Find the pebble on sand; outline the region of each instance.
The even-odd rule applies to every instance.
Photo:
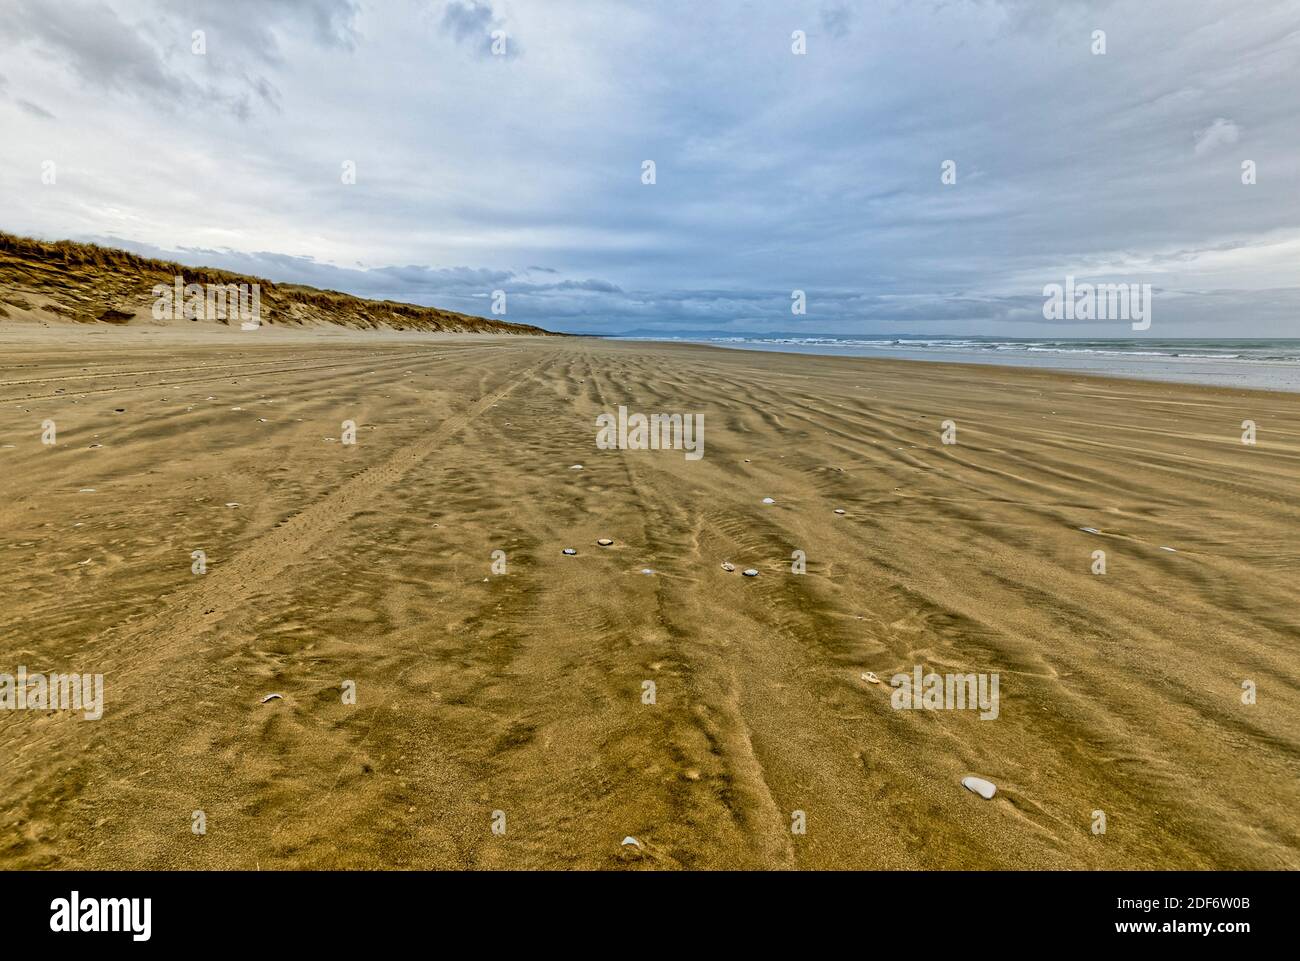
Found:
[[[608,538],[600,538],[595,542],[600,546],[605,547],[613,545],[614,541]]]
[[[731,572],[735,572],[735,565],[728,561],[724,561],[721,566],[724,571]]]
[[[984,779],[971,776],[962,779],[962,785],[972,792],[976,793],[986,800],[992,798],[995,794],[997,789],[994,784]]]
[[[572,548],[566,548],[562,550],[563,554],[572,556],[577,554],[577,550]]]
[[[745,570],[742,572],[743,576],[750,577],[754,577],[758,576],[759,572],[757,569],[750,568]]]

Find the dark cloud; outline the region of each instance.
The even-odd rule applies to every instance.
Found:
[[[505,18],[499,15],[490,0],[450,0],[446,3],[440,23],[441,28],[458,42],[466,45],[482,56],[493,55],[493,33],[499,30],[506,33],[504,56],[512,58],[518,55],[521,49],[516,38],[507,34]]]
[[[19,98],[15,102],[20,108],[30,115],[42,119],[52,120],[56,119],[54,115],[40,106],[27,100]]]
[[[495,15],[491,4],[477,0],[451,0],[445,8],[441,24],[457,41],[481,41],[491,33],[495,20]]]
[[[843,4],[825,5],[820,11],[820,18],[823,30],[828,35],[835,38],[844,38],[852,31],[853,13],[849,7]]]
[[[303,284],[370,297],[441,306],[469,313],[483,313],[485,299],[497,288],[507,291],[511,318],[569,332],[636,331],[647,334],[787,334],[801,330],[822,334],[903,333],[1000,334],[1010,336],[1130,336],[1128,323],[1105,320],[1067,323],[1044,321],[1041,289],[1003,295],[962,292],[898,296],[848,290],[807,290],[807,315],[792,316],[789,289],[658,289],[626,290],[612,282],[594,279],[535,284],[516,271],[468,267],[438,268],[415,265],[354,269],[271,252],[245,253],[216,249],[165,250],[112,237],[98,237],[96,243],[125,247],[141,254],[198,266],[217,266],[278,282]],[[1154,334],[1212,337],[1244,336],[1237,315],[1248,314],[1253,325],[1284,330],[1300,312],[1300,288],[1284,287],[1247,291],[1228,289],[1153,289]]]
[[[193,0],[184,6],[164,3],[142,5],[124,14],[109,4],[92,0],[61,0],[58,4],[33,0],[15,0],[0,22],[0,44],[31,46],[69,69],[92,95],[116,94],[144,99],[174,112],[186,107],[208,107],[226,111],[244,121],[258,104],[277,110],[280,93],[261,69],[281,62],[278,35],[284,31],[306,36],[321,45],[350,49],[356,44],[354,22],[359,7],[351,0],[280,0],[271,4],[242,0]],[[207,50],[202,59],[216,67],[207,78],[194,68],[198,57],[192,52],[193,32],[203,30]]]

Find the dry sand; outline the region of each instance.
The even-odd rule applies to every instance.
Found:
[[[0,574],[5,610],[0,670],[103,672],[105,717],[0,710],[0,866],[8,868],[1300,868],[1300,696],[1296,681],[1300,506],[1300,396],[1099,379],[1057,373],[564,339],[105,331],[10,331],[0,351]],[[705,414],[705,456],[596,449],[595,417],[624,403],[633,411]],[[998,672],[1001,713],[892,710],[888,677],[919,664],[939,672]],[[960,787],[968,773],[998,784],[989,802]],[[338,443],[343,419],[359,424],[356,446]],[[1239,442],[1244,419],[1260,425],[1257,447]],[[56,420],[58,446],[40,444],[43,419]],[[939,443],[945,419],[958,424],[958,445]],[[721,570],[723,560],[761,571],[756,579]],[[191,574],[193,550],[207,551],[208,573]],[[807,552],[807,574],[791,574],[792,551]],[[1258,703],[1242,704],[1242,681],[1256,682]],[[1090,573],[1097,549],[1107,551],[1107,574]],[[791,833],[793,811],[806,812],[807,834]],[[507,574],[490,571],[496,549],[507,552]],[[654,680],[658,703],[642,704],[644,680]],[[345,680],[356,682],[356,706],[341,702]],[[493,811],[506,812],[506,834],[493,834]]]

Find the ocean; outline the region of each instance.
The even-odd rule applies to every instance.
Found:
[[[972,337],[903,338],[860,336],[752,336],[666,337],[637,337],[633,339],[701,343],[727,348],[843,356],[863,356],[1062,369],[1104,375],[1260,389],[1300,392],[1300,339],[1262,339],[1003,339]]]

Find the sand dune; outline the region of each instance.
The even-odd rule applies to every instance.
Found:
[[[139,256],[124,250],[68,241],[52,243],[0,232],[0,322],[21,326],[107,325],[111,327],[186,328],[191,335],[215,326],[239,328],[238,308],[252,306],[252,288],[257,287],[257,323],[285,331],[338,327],[356,330],[551,335],[539,327],[400,302],[367,299],[304,285],[280,283],[218,269],[188,266]],[[186,315],[186,284],[205,288]],[[227,294],[243,286],[244,299]]]
[[[104,673],[104,719],[0,710],[0,867],[215,868],[1300,868],[1300,692],[1297,688],[1300,396],[1109,380],[1027,370],[752,353],[580,339],[256,335],[256,340],[90,330],[57,340],[7,335],[0,390],[0,500],[6,628],[0,668]],[[914,670],[999,673],[1002,705],[995,721],[968,711],[893,710],[889,677]],[[706,454],[597,449],[595,417],[622,404],[635,411],[704,414]],[[960,787],[967,774],[996,783],[989,801]],[[1259,444],[1242,445],[1240,423],[1259,424]],[[58,424],[57,446],[40,443],[45,418]],[[342,421],[356,421],[357,444],[340,444]],[[207,551],[208,573],[191,573],[193,550]],[[956,422],[957,444],[940,443],[942,421]],[[806,553],[807,574],[791,574],[792,552]],[[1106,574],[1091,573],[1095,550],[1106,551]],[[357,704],[342,703],[343,682],[356,682]],[[1258,686],[1257,704],[1242,704],[1245,680]],[[193,811],[205,812],[206,835],[191,832]],[[493,551],[506,552],[506,574],[492,573]],[[804,812],[807,834],[791,832],[793,812]]]

